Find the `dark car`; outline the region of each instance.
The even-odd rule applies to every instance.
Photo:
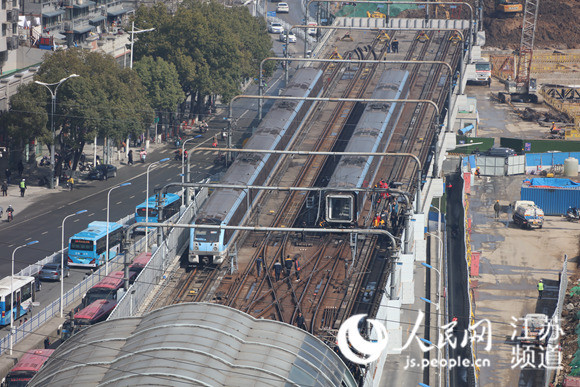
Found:
[[[488,156],[499,157],[505,157],[509,156],[516,155],[516,153],[513,149],[509,148],[500,147],[496,148],[491,148],[484,154]]]
[[[62,272],[60,263],[48,263],[43,266],[38,275],[40,280],[60,280]],[[70,271],[68,266],[65,266],[64,271],[64,277],[69,277]]]
[[[88,178],[92,180],[105,180],[111,177],[116,177],[117,173],[117,169],[115,166],[108,164],[102,164],[92,169],[89,173]]]

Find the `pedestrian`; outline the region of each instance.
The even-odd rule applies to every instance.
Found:
[[[3,182],[1,188],[2,192],[2,196],[8,196],[7,193],[8,185],[6,180],[4,181]]]
[[[11,170],[8,168],[5,169],[5,174],[7,182],[7,184],[10,184]]]
[[[303,312],[299,312],[298,316],[296,319],[296,321],[297,327],[303,330],[306,330],[305,318],[304,317],[302,313]]]
[[[276,261],[274,264],[275,280],[278,281],[280,280],[280,275],[282,270],[282,266],[280,262]]]
[[[500,200],[496,200],[495,204],[494,204],[493,208],[495,212],[495,218],[498,219],[500,215],[501,204],[500,206],[499,201]]]
[[[19,173],[19,177],[23,177],[22,176],[24,170],[24,167],[21,159],[18,163],[17,168]]]
[[[293,263],[293,259],[289,256],[288,254],[284,262],[285,263],[286,275],[286,276],[290,276],[292,267],[294,262]]]
[[[129,150],[128,155],[128,165],[133,165],[133,151],[131,150]]]
[[[259,277],[260,277],[262,265],[263,265],[263,259],[259,257],[256,260],[256,276]]]
[[[544,285],[543,280],[540,280],[537,286],[538,291],[539,295],[539,299],[542,299],[542,295],[544,290]]]
[[[300,274],[301,266],[297,257],[294,261],[295,272],[296,276],[296,280],[297,282],[300,281]]]
[[[49,337],[46,337],[44,341],[44,349],[49,349],[50,347],[50,341]]]
[[[480,179],[480,167],[477,167],[475,171],[475,177],[478,179]]]
[[[74,179],[72,175],[71,176],[67,181],[67,182],[69,186],[70,191],[73,191],[74,187]]]
[[[21,197],[24,197],[25,192],[27,187],[26,184],[24,177],[19,184]]]
[[[35,277],[35,284],[36,290],[37,292],[41,290],[41,282],[39,276],[35,276],[34,279]]]
[[[391,46],[392,46],[392,52],[394,53],[398,53],[399,51],[399,43],[397,39],[393,39]]]

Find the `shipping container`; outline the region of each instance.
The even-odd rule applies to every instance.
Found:
[[[573,207],[580,208],[580,189],[568,188],[534,188],[524,185],[521,189],[521,200],[529,200],[534,202],[543,210],[545,215],[564,215],[569,207]]]

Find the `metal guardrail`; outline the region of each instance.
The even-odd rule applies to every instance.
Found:
[[[160,283],[163,278],[165,271],[169,265],[170,257],[175,257],[180,247],[189,240],[190,229],[184,228],[174,228],[169,233],[162,244],[156,249],[148,263],[125,294],[121,298],[108,319],[109,320],[117,318],[128,317],[141,310],[154,288]],[[189,224],[192,220],[200,206],[208,196],[208,188],[202,188],[197,194],[195,199],[179,218],[176,223]]]
[[[27,321],[18,327],[14,326],[14,332],[0,339],[0,355],[5,353],[9,349],[10,343],[10,336],[13,336],[13,346],[22,340],[60,312],[60,299],[57,299],[45,307],[35,314],[34,309],[31,307]],[[105,276],[105,267],[103,266],[92,274],[84,279],[70,290],[63,295],[63,309],[72,304],[88,290]],[[55,262],[62,252],[59,251],[21,270],[17,275],[30,276],[37,274],[45,263]],[[110,271],[120,270],[123,265],[124,255],[119,255],[110,261],[109,265]],[[117,223],[121,223],[125,225],[132,223],[134,219],[133,214],[120,219]],[[144,239],[135,242],[135,248],[143,247]]]

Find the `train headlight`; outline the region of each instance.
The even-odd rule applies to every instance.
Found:
[[[218,252],[216,251],[218,251],[218,247],[214,245],[213,250],[214,251]]]

